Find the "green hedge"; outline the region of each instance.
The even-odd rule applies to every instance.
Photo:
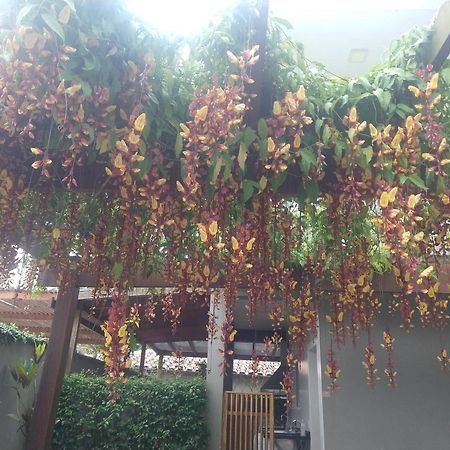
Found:
[[[140,378],[130,378],[122,388],[121,398],[115,403],[108,403],[107,394],[107,387],[103,378],[81,373],[68,375],[65,379],[60,399],[53,439],[53,449],[58,450],[126,450],[132,449],[161,450],[201,450],[206,448],[207,430],[205,417],[206,399],[206,390],[204,381],[200,379],[192,379],[160,380],[148,377]]]
[[[19,329],[15,324],[11,323],[0,323],[0,345],[5,345],[12,342],[19,342],[26,343],[39,344],[45,342],[45,344],[48,340],[47,338],[42,336],[33,334],[25,330]]]

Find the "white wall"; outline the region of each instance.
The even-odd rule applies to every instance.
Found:
[[[408,334],[389,316],[384,316],[383,321],[375,326],[372,332],[372,339],[377,358],[380,380],[374,390],[366,386],[366,372],[362,365],[364,350],[367,340],[363,337],[355,349],[350,343],[335,354],[342,373],[339,381],[340,389],[330,397],[324,395],[323,400],[325,440],[325,450],[450,450],[450,372],[442,371],[436,357],[442,346],[450,348],[450,334],[448,330],[442,332],[417,326]],[[396,339],[394,345],[394,365],[398,372],[398,387],[394,389],[388,387],[384,371],[386,352],[380,345],[382,341],[382,333],[386,326],[390,327],[392,333]],[[322,367],[325,367],[329,345],[329,336],[326,323],[321,323]],[[323,377],[323,390],[326,391],[327,377]]]

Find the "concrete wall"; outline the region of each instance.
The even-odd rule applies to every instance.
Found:
[[[22,358],[26,360],[33,357],[34,344],[28,343],[23,343],[15,342],[4,345],[0,344],[0,450],[22,450],[24,447],[25,439],[22,433],[18,429],[18,422],[14,419],[8,416],[8,414],[17,414],[17,398],[16,393],[11,386],[16,386],[11,374],[11,369],[15,367],[18,358]],[[103,363],[93,358],[76,354],[72,366],[72,372],[78,372],[82,370],[90,370],[99,374],[103,374]],[[26,389],[21,399],[21,405],[22,411],[32,406],[40,378],[40,371],[35,382]]]
[[[17,414],[17,399],[16,392],[10,387],[16,385],[11,375],[11,369],[15,367],[18,358],[22,358],[27,359],[32,358],[34,345],[16,342],[5,345],[0,344],[0,448],[3,450],[22,450],[25,442],[24,435],[18,429],[19,423],[14,419],[8,416],[8,414]],[[36,380],[36,386],[33,382],[22,395],[21,402],[22,411],[32,406],[34,397],[39,381],[39,375]]]
[[[327,390],[327,377],[322,377],[325,444],[325,450],[450,450],[450,372],[442,371],[436,358],[442,346],[450,348],[450,335],[448,330],[440,332],[436,330],[424,329],[418,325],[409,333],[405,332],[392,317],[384,315],[382,321],[376,325],[372,332],[372,340],[377,359],[378,372],[380,379],[375,389],[369,388],[366,383],[366,372],[362,364],[366,340],[364,336],[355,349],[349,344],[337,352],[336,357],[338,364],[342,371],[339,383],[340,389],[329,397]],[[388,387],[384,371],[386,360],[386,351],[380,346],[383,330],[388,326],[396,339],[394,343],[394,364],[398,374],[398,387],[394,389]],[[321,353],[322,367],[325,367],[330,341],[326,323],[321,323]],[[318,450],[317,442],[313,443],[311,450]]]

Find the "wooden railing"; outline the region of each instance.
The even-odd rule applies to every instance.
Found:
[[[255,393],[244,393],[228,391],[224,393],[224,397],[222,435],[222,443],[221,450],[274,450],[274,398],[273,393],[263,393],[259,392]]]

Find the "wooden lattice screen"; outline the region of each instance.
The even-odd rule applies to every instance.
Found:
[[[222,443],[221,450],[274,450],[274,398],[273,393],[244,393],[228,391],[224,395],[222,437]]]

